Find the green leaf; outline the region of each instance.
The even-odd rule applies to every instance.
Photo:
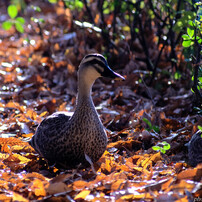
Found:
[[[160,132],[160,130],[158,126],[154,126],[152,127],[155,132],[158,133]]]
[[[189,20],[188,23],[190,26],[195,26],[195,23],[191,20]]]
[[[76,0],[75,5],[76,8],[78,8],[82,9],[83,8],[83,4],[82,1]]]
[[[51,3],[57,3],[57,0],[47,0]]]
[[[25,19],[22,17],[17,17],[16,20],[17,21],[21,23],[22,24],[26,23],[25,22]]]
[[[192,42],[191,40],[184,40],[182,44],[182,46],[186,48],[186,47],[190,47]]]
[[[175,72],[174,76],[175,80],[177,80],[181,78],[183,76],[179,73],[181,72]]]
[[[200,45],[202,43],[202,39],[199,39],[198,42]]]
[[[41,23],[45,23],[45,20],[42,18],[41,18],[37,20]]]
[[[24,29],[22,24],[20,22],[16,21],[15,23],[15,27],[18,32],[23,33],[24,33]]]
[[[166,150],[162,148],[160,150],[164,155],[166,152]]]
[[[187,32],[191,39],[192,37],[193,39],[194,34],[194,30],[189,28],[188,26],[187,31]]]
[[[38,6],[31,5],[31,7],[34,11],[41,12],[41,8]]]
[[[154,146],[151,148],[155,151],[160,151],[161,149],[162,148],[158,146]]]
[[[141,119],[146,123],[147,123],[150,129],[152,129],[152,125],[150,121],[146,118]]]
[[[170,148],[170,144],[168,143],[166,143],[163,147],[164,150],[169,150]]]
[[[30,20],[36,23],[38,23],[38,19],[33,17],[29,18],[32,19]]]
[[[189,35],[185,34],[184,35],[183,33],[182,38],[188,40],[190,39]]]
[[[14,5],[9,5],[7,11],[8,11],[8,15],[13,19],[17,16],[18,12],[17,7]]]
[[[4,30],[8,30],[12,27],[13,23],[9,21],[6,21],[2,23],[2,27]]]

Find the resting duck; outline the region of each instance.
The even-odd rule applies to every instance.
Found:
[[[78,74],[78,87],[77,102],[75,112],[71,117],[65,112],[57,112],[44,119],[38,127],[35,134],[30,141],[30,145],[43,157],[48,160],[49,164],[54,164],[58,167],[66,169],[76,168],[80,165],[82,167],[88,167],[92,163],[97,162],[106,149],[107,143],[107,136],[103,125],[98,116],[91,96],[92,86],[95,80],[100,77],[106,77],[114,79],[118,78],[124,81],[124,77],[112,70],[103,56],[99,54],[89,54],[83,58],[80,64]]]
[[[188,163],[192,166],[194,167],[198,165],[196,164],[202,163],[202,132],[200,131],[199,131],[195,133],[192,137],[188,144],[187,143],[188,149]]]

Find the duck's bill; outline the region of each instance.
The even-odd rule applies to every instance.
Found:
[[[125,80],[125,78],[119,74],[115,72],[114,71],[115,75],[114,80],[118,80],[121,81]]]
[[[104,70],[106,71],[104,71],[102,76],[110,78],[117,80],[125,80],[125,78],[119,74],[115,72],[109,67],[106,69]]]

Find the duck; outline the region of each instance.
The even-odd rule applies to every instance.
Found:
[[[192,166],[193,167],[197,166],[200,163],[202,163],[202,131],[198,130],[192,137],[190,141],[186,145],[188,148],[188,164]]]
[[[68,112],[56,112],[44,119],[38,126],[35,133],[29,143],[39,155],[47,160],[49,165],[53,165],[60,168],[67,169],[71,169],[80,167],[84,168],[88,167],[99,160],[103,153],[105,152],[108,140],[105,129],[99,117],[94,105],[91,94],[93,85],[96,79],[100,77],[104,77],[121,80],[125,80],[125,78],[111,69],[103,55],[97,53],[89,54],[83,58],[79,66],[77,75],[78,79],[78,88],[75,111],[71,117]]]

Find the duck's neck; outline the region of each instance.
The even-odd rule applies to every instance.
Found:
[[[92,86],[94,82],[95,81],[90,82],[90,79],[86,77],[79,77],[78,84],[78,90],[76,107],[72,120],[75,116],[78,122],[79,119],[81,122],[82,123],[86,122],[88,124],[89,122],[94,123],[101,123],[96,110],[91,96]]]
[[[77,103],[77,107],[81,106],[79,105],[84,105],[84,103],[89,104],[94,106],[91,95],[92,90],[92,86],[94,82],[87,79],[89,78],[85,77],[79,76],[78,82],[78,86]]]

